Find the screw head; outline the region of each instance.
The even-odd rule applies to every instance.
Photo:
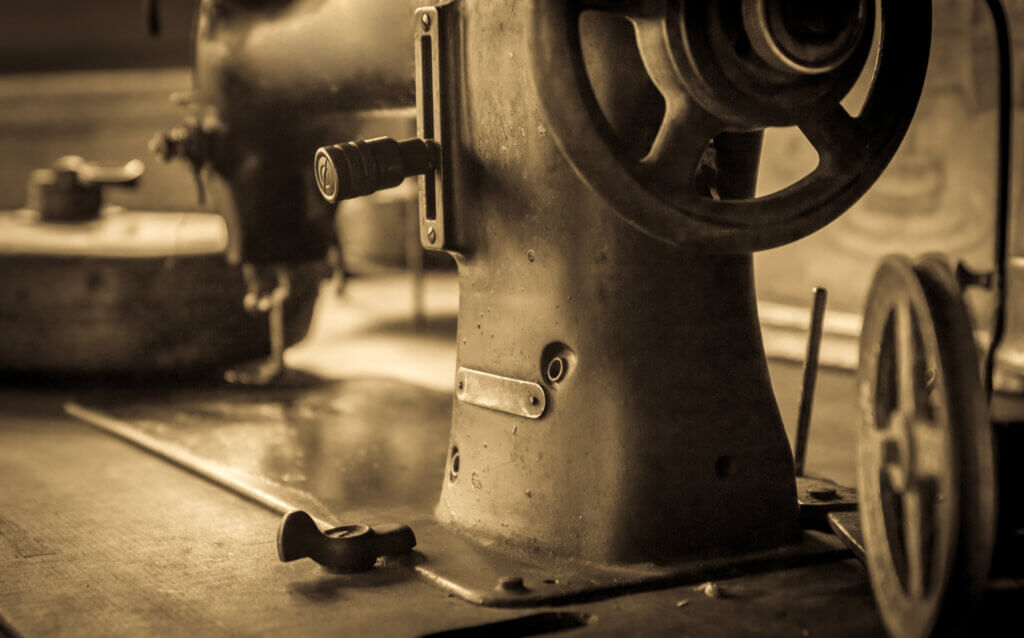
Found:
[[[427,230],[426,237],[429,243],[432,244],[436,242],[436,237],[437,237],[435,229],[432,227]]]
[[[421,16],[421,24],[424,31],[429,31],[431,24],[431,17],[429,13],[422,13]]]

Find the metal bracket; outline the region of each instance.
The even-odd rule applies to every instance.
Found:
[[[536,383],[492,374],[461,367],[456,374],[457,398],[461,401],[474,405],[533,419],[541,418],[546,407],[546,397],[543,387]]]
[[[415,58],[416,66],[417,136],[426,141],[436,155],[433,162],[433,168],[419,177],[419,223],[421,244],[425,249],[441,250],[450,248],[446,226],[447,211],[445,171],[446,161],[444,120],[443,115],[444,99],[440,81],[441,57],[439,40],[441,33],[441,11],[436,7],[426,7],[416,10]]]

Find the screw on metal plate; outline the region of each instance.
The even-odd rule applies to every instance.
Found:
[[[410,551],[417,543],[412,529],[403,524],[382,524],[372,527],[365,525],[346,525],[321,532],[313,518],[304,511],[293,511],[283,516],[278,532],[277,540],[278,554],[281,562],[288,562],[308,557],[333,573],[354,573],[371,569],[379,557],[400,554]]]

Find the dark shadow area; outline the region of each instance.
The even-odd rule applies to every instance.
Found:
[[[590,620],[590,615],[574,612],[545,612],[521,617],[515,619],[484,624],[423,635],[423,638],[461,638],[484,637],[491,638],[508,637],[508,638],[549,634],[562,632],[587,626]]]

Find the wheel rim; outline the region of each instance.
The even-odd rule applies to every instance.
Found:
[[[994,533],[994,476],[985,404],[969,322],[947,266],[935,259],[926,259],[916,268],[905,258],[888,258],[878,271],[870,292],[861,341],[861,361],[858,382],[862,416],[858,449],[858,482],[868,568],[882,618],[892,635],[923,636],[952,628],[964,620],[984,586]],[[988,455],[979,452],[988,445]]]

